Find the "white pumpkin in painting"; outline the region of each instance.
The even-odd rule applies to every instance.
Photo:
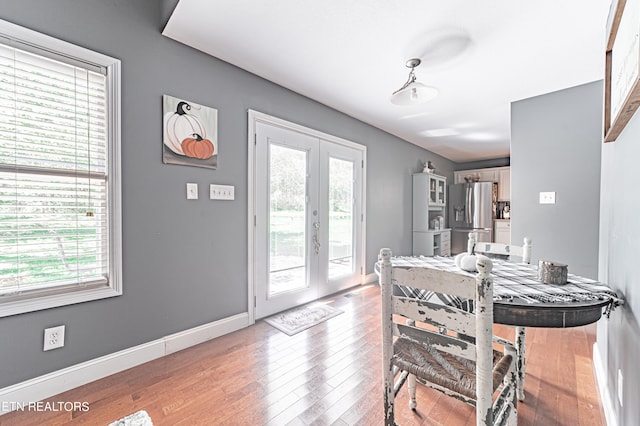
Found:
[[[180,155],[185,155],[182,146],[182,142],[187,138],[189,138],[196,134],[206,140],[206,132],[204,127],[197,116],[188,113],[187,111],[191,110],[191,105],[181,100],[176,107],[176,112],[165,114],[163,126],[164,134],[164,143],[173,152]]]

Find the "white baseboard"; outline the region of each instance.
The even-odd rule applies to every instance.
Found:
[[[16,408],[20,404],[25,405],[31,402],[36,402],[127,369],[229,333],[249,326],[249,313],[242,313],[233,316],[177,333],[146,343],[72,366],[4,388],[0,390],[0,416]]]
[[[363,284],[368,284],[373,283],[378,281],[378,276],[376,273],[372,273],[364,276],[364,279]]]
[[[165,343],[165,356],[195,345],[249,326],[249,318],[248,313],[242,313],[200,326],[170,335],[163,339]]]
[[[593,349],[593,364],[601,401],[605,415],[606,421],[608,426],[618,426],[618,421],[616,413],[612,404],[613,399],[611,397],[613,396],[607,384],[606,366],[603,365],[598,344],[594,342]]]

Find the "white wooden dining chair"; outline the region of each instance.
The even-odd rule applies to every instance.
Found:
[[[385,426],[395,425],[395,397],[404,383],[408,382],[411,409],[416,409],[416,378],[423,384],[476,406],[476,425],[508,424],[517,425],[517,383],[515,362],[516,350],[509,342],[504,342],[504,353],[493,348],[493,285],[490,273],[492,266],[491,260],[484,258],[477,262],[478,273],[475,277],[458,273],[422,267],[415,268],[393,267],[391,263],[391,249],[382,249],[380,253],[380,282],[382,297],[383,376]],[[393,286],[404,285],[473,300],[476,307],[473,313],[443,304],[436,304],[414,298],[394,295]],[[474,337],[469,340],[458,339],[457,334]],[[441,328],[449,331],[444,334],[440,333]]]
[[[522,246],[490,242],[477,242],[477,233],[471,232],[468,235],[467,253],[478,253],[486,255],[489,257],[497,257],[512,261],[519,259],[524,263],[531,264],[531,255],[532,243],[530,238],[525,237]]]
[[[530,264],[531,260],[532,242],[530,238],[524,237],[522,246],[507,244],[488,242],[477,242],[477,234],[471,231],[468,235],[468,253],[477,253],[485,255],[489,257],[498,257],[510,261],[520,261],[524,263]],[[518,394],[518,399],[523,402],[525,397],[524,391],[526,364],[526,327],[517,326],[514,333],[516,338],[514,340],[517,351]]]

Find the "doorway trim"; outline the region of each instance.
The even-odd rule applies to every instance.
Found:
[[[362,166],[361,193],[361,222],[362,230],[360,243],[362,244],[361,259],[360,284],[365,283],[366,277],[366,192],[367,150],[366,146],[288,121],[257,111],[248,109],[248,168],[247,199],[248,213],[247,217],[248,243],[247,257],[248,291],[248,303],[249,325],[255,324],[255,290],[254,273],[255,256],[254,249],[255,245],[256,195],[256,189],[254,184],[256,161],[255,157],[256,143],[256,123],[263,123],[303,134],[361,151],[363,160]]]

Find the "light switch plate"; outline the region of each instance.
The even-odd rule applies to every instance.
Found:
[[[234,200],[235,196],[235,187],[232,185],[224,185],[210,184],[210,200]]]
[[[194,200],[198,199],[198,184],[196,183],[187,183],[187,199],[190,200]]]
[[[542,204],[555,204],[555,197],[556,193],[554,192],[540,192],[539,199],[539,203]]]

